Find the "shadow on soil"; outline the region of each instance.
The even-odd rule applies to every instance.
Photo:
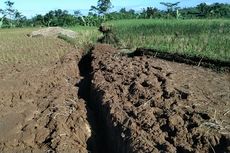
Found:
[[[84,99],[86,103],[88,121],[91,127],[92,134],[88,141],[87,142],[87,150],[92,153],[107,153],[108,151],[107,143],[106,139],[105,130],[105,124],[100,118],[98,114],[100,114],[96,108],[94,103],[96,101],[92,101],[91,94],[91,81],[93,77],[92,71],[93,71],[91,64],[92,60],[92,57],[90,51],[89,53],[83,56],[78,65],[80,71],[80,75],[83,77],[79,84],[76,85],[79,87],[78,97]]]
[[[102,106],[102,100],[101,95],[103,95],[98,89],[94,89],[92,85],[93,73],[92,61],[93,59],[92,55],[90,50],[90,52],[82,57],[78,65],[82,79],[77,85],[79,88],[78,97],[85,100],[86,104],[88,121],[91,127],[92,135],[87,142],[87,150],[92,153],[104,153],[115,152],[113,153],[120,152],[132,152],[130,146],[129,142],[125,142],[121,139],[120,135],[122,132],[122,130],[116,127],[113,127],[112,122],[109,118],[109,112],[107,112],[108,108],[106,106]],[[229,141],[225,137],[221,137],[219,144],[210,148],[209,152],[226,152],[229,145]],[[130,55],[130,57],[137,56],[141,56],[145,55],[146,51],[137,51]],[[176,148],[178,153],[190,152],[182,148],[177,146]],[[167,125],[164,130],[173,137],[176,134],[169,130]],[[165,86],[165,82],[160,78],[157,78],[162,81],[162,86]],[[187,98],[186,94],[182,93],[185,100]],[[228,69],[228,64],[224,64],[220,66],[227,66]],[[171,142],[174,140],[170,139],[167,141]],[[157,148],[161,150],[164,150],[164,148]],[[157,147],[163,147],[162,145]],[[208,119],[205,115],[204,117]]]

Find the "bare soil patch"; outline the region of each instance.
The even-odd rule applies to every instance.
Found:
[[[71,152],[88,152],[87,147],[87,142],[91,135],[91,129],[88,121],[86,106],[84,100],[78,98],[77,93],[78,89],[75,85],[80,78],[79,72],[77,64],[81,56],[80,52],[74,51],[61,58],[55,65],[28,68],[17,65],[1,71],[0,108],[0,152]]]
[[[107,135],[109,152],[144,152],[142,153],[152,152],[230,152],[230,115],[229,111],[230,105],[229,101],[230,81],[230,73],[217,73],[209,69],[157,59],[151,56],[135,56],[131,58],[124,56],[120,56],[115,49],[107,45],[97,45],[92,53],[93,60],[92,65],[94,74],[91,87],[91,98],[107,128]]]
[[[137,152],[142,153],[163,152],[178,153],[191,152],[216,152],[221,153],[230,152],[230,80],[230,72],[218,73],[210,69],[159,59],[149,55],[143,55],[130,57],[122,55],[118,50],[108,45],[98,44],[87,54],[83,55],[82,51],[74,49],[52,65],[26,67],[20,63],[0,68],[0,152],[62,152],[125,153]]]

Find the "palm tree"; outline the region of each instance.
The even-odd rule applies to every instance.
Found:
[[[178,12],[179,8],[180,7],[177,7],[180,2],[173,3],[167,2],[161,2],[159,3],[167,7],[167,11],[168,15],[172,15],[175,10],[176,12],[176,17],[179,18],[179,10]]]

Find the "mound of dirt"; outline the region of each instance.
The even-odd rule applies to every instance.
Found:
[[[174,153],[177,152],[181,153],[188,152],[230,152],[230,115],[229,110],[230,106],[229,99],[229,91],[230,87],[229,78],[229,73],[223,74],[219,74],[207,69],[162,60],[149,56],[141,56],[129,58],[118,54],[116,50],[107,45],[98,45],[92,52],[92,68],[93,76],[91,88],[91,102],[102,118],[102,122],[105,124],[106,128],[105,132],[107,136],[107,148],[111,148],[106,152],[123,153],[137,152],[141,153],[166,152]]]
[[[60,27],[49,27],[47,28],[42,29],[35,31],[34,31],[30,34],[28,35],[31,37],[41,37],[39,36],[46,37],[59,37],[57,36],[62,35],[72,38],[76,38],[77,36],[76,32],[72,31],[73,30],[64,29]]]

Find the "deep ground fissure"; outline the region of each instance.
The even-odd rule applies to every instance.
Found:
[[[106,135],[105,128],[106,130],[106,125],[100,117],[100,113],[96,106],[95,105],[96,101],[92,98],[91,99],[92,91],[92,83],[91,83],[93,76],[93,69],[91,63],[93,59],[91,55],[91,52],[86,53],[88,54],[83,55],[78,65],[82,79],[80,81],[77,85],[79,87],[78,96],[78,97],[83,99],[86,103],[87,113],[87,118],[91,128],[91,137],[88,139],[87,144],[87,150],[92,153],[107,153],[108,151],[108,142],[106,139]]]

